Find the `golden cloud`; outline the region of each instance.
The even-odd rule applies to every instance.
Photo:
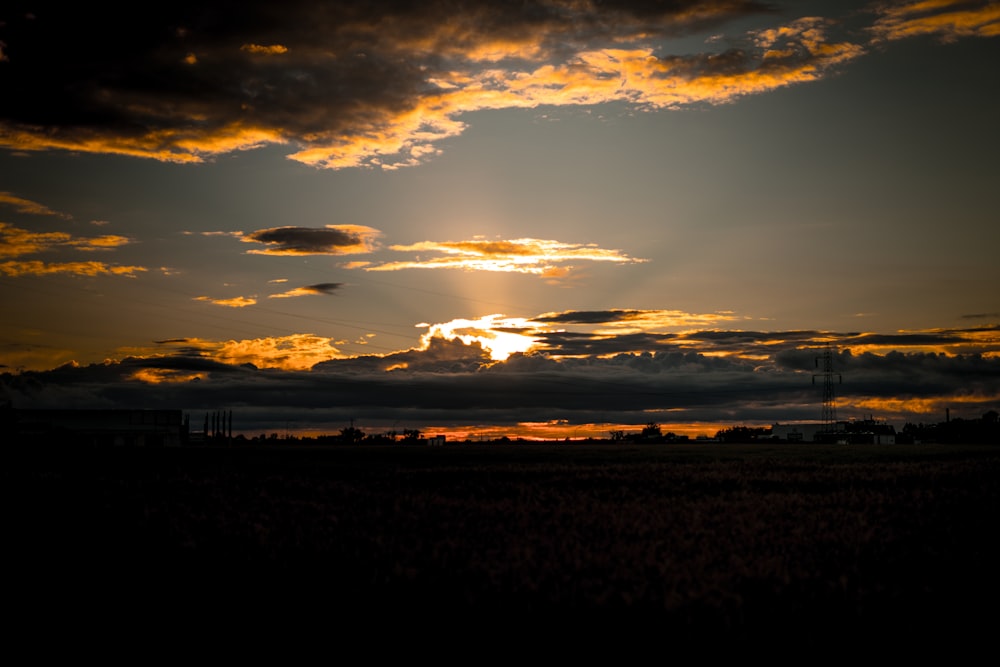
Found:
[[[80,250],[88,251],[112,249],[130,243],[130,238],[114,235],[107,235],[96,237],[76,237],[64,232],[32,232],[0,221],[0,256],[15,257],[39,252],[59,247],[70,247]]]
[[[269,45],[245,44],[240,47],[243,51],[258,55],[280,55],[288,52],[288,48],[279,44]]]
[[[119,126],[68,121],[59,127],[0,119],[0,144],[15,150],[58,150],[126,155],[180,163],[199,163],[218,155],[276,144],[295,146],[288,158],[319,168],[371,167],[388,170],[417,165],[440,153],[441,141],[466,131],[462,116],[481,110],[600,105],[620,101],[642,110],[671,109],[700,104],[716,105],[823,78],[834,69],[865,54],[864,45],[830,37],[832,19],[809,17],[743,35],[743,48],[681,55],[665,54],[666,36],[687,33],[711,20],[735,19],[761,8],[755,4],[738,2],[695,3],[654,11],[581,2],[542,6],[529,16],[492,6],[448,13],[434,3],[402,14],[387,10],[294,14],[267,17],[272,41],[245,41],[239,49],[258,58],[231,59],[232,43],[204,45],[205,52],[176,55],[186,61],[178,88],[159,91],[102,85],[100,98],[85,100],[89,111],[114,109],[107,117],[125,121]],[[871,29],[876,41],[935,34],[944,38],[1000,36],[1000,5],[993,1],[915,0],[879,6]],[[0,200],[29,212],[60,215],[34,203],[0,192]],[[291,34],[270,23],[294,22],[303,40],[301,47],[282,38]],[[292,248],[273,247],[252,252],[263,254],[307,254]],[[198,83],[215,94],[195,97],[188,93]],[[324,47],[316,48],[311,29],[324,36]],[[239,85],[219,86],[218,81],[236,81]],[[337,253],[366,251],[337,248]]]
[[[178,126],[152,130],[140,135],[124,135],[109,131],[81,130],[63,135],[41,134],[27,129],[0,125],[0,144],[15,150],[32,151],[55,150],[145,158],[170,163],[191,164],[204,163],[207,157],[259,148],[269,144],[283,144],[287,141],[280,129],[260,127],[247,127],[241,122],[228,123],[223,126],[209,129],[198,127],[205,119],[193,114],[188,118],[178,121]]]
[[[258,302],[252,297],[244,297],[240,296],[226,299],[218,299],[206,296],[199,296],[192,299],[195,300],[208,302],[216,305],[233,308],[240,308],[254,305]]]
[[[531,71],[495,68],[451,72],[433,79],[439,90],[414,101],[414,106],[401,113],[373,116],[371,122],[355,135],[340,135],[333,143],[322,142],[288,157],[311,165],[335,169],[365,165],[389,168],[419,164],[427,156],[438,152],[433,143],[459,134],[466,128],[456,117],[477,110],[550,106],[592,106],[623,100],[649,109],[673,108],[700,103],[723,104],[748,95],[759,94],[794,84],[818,80],[831,68],[863,55],[864,47],[848,42],[827,42],[825,36],[826,20],[809,17],[774,30],[754,34],[759,53],[732,52],[694,57],[657,57],[652,47],[599,49],[579,52],[562,63],[544,64]],[[397,156],[394,162],[387,161],[387,156]]]
[[[164,347],[173,347],[180,348],[187,354],[194,353],[201,357],[232,365],[251,364],[259,368],[271,368],[287,370],[307,370],[317,363],[341,357],[340,351],[334,345],[334,339],[307,333],[286,336],[224,341],[216,341],[194,338],[165,341],[154,351],[161,354]]]
[[[180,383],[206,379],[208,376],[208,372],[201,372],[183,371],[172,369],[150,368],[146,368],[135,371],[129,378],[149,384]]]
[[[2,204],[14,207],[18,212],[36,215],[44,215],[53,216],[65,219],[69,219],[73,216],[55,211],[42,204],[29,200],[15,196],[7,192],[0,192],[0,204]]]
[[[145,267],[128,265],[111,265],[96,261],[49,263],[36,260],[30,261],[11,261],[0,263],[0,273],[15,277],[26,275],[37,275],[68,274],[80,276],[117,275],[129,277],[135,277],[136,272],[143,272],[147,270]]]
[[[626,7],[609,8],[590,3],[570,3],[558,10],[543,6],[533,17],[492,7],[445,15],[434,5],[422,12],[332,15],[327,46],[247,42],[240,47],[245,53],[282,58],[253,58],[232,72],[232,59],[189,56],[183,79],[215,86],[216,94],[195,100],[184,86],[176,93],[103,86],[94,106],[125,110],[131,121],[118,128],[82,124],[48,132],[48,128],[0,122],[0,144],[19,150],[53,149],[130,155],[172,162],[199,162],[216,155],[274,144],[295,144],[290,159],[321,168],[372,167],[390,169],[416,165],[439,153],[441,140],[458,135],[467,128],[459,117],[480,110],[625,102],[642,109],[663,109],[695,104],[723,104],[745,96],[822,78],[829,69],[862,55],[862,46],[827,38],[828,20],[813,17],[749,35],[748,49],[679,56],[662,55],[663,37],[703,25],[707,19],[737,18],[759,8],[737,1],[642,12]],[[241,82],[231,88],[217,85],[220,80]],[[322,95],[324,81],[337,98]],[[216,45],[220,55],[232,46]],[[135,135],[136,127],[151,128]]]
[[[897,5],[888,5],[880,8],[881,17],[871,29],[878,39],[894,40],[923,35],[938,35],[945,41],[953,41],[961,37],[991,37],[1000,36],[1000,5],[994,2],[970,2],[963,0],[923,0]]]
[[[423,260],[392,262],[365,267],[369,271],[390,271],[419,268],[426,269],[456,269],[522,273],[546,276],[558,275],[563,271],[559,264],[571,261],[593,261],[623,263],[640,263],[648,260],[627,257],[618,250],[603,249],[591,244],[573,244],[550,240],[523,238],[511,240],[494,240],[476,239],[468,241],[424,241],[409,245],[392,245],[390,249],[401,252],[437,252],[447,256]]]

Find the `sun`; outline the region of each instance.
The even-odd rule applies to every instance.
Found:
[[[458,339],[468,345],[477,343],[490,354],[491,359],[495,361],[506,361],[513,353],[525,353],[537,345],[538,341],[536,337],[512,330],[517,329],[533,330],[535,324],[524,318],[508,318],[501,314],[490,314],[474,320],[466,319],[457,319],[444,323],[428,325],[429,329],[421,338],[425,347],[429,345],[430,339],[438,337],[448,340]]]

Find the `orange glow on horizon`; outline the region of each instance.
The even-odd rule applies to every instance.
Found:
[[[149,384],[176,383],[189,382],[195,380],[203,380],[208,377],[208,373],[204,372],[188,372],[169,369],[144,368],[137,371],[132,374],[128,379],[137,380]]]
[[[482,425],[463,427],[451,426],[427,427],[424,432],[428,435],[444,435],[448,441],[461,441],[494,440],[506,437],[512,440],[541,441],[561,441],[610,440],[612,431],[621,431],[628,435],[638,435],[646,424],[591,423],[573,424],[563,421],[556,420],[549,422],[523,422],[516,424],[500,426],[496,425]],[[673,433],[680,436],[686,436],[693,441],[700,437],[712,438],[719,431],[733,426],[732,423],[698,422],[660,423],[662,434]]]

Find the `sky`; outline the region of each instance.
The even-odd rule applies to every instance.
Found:
[[[352,2],[173,2],[158,8],[13,1],[0,11],[0,401],[15,408],[167,408],[184,410],[196,426],[208,411],[232,410],[234,432],[334,433],[351,424],[370,434],[409,429],[452,437],[598,438],[653,423],[678,434],[711,435],[721,427],[820,420],[824,381],[833,382],[838,418],[931,423],[1000,409],[1000,124],[1000,3],[949,0],[761,2],[742,1]],[[818,362],[830,350],[830,373]]]

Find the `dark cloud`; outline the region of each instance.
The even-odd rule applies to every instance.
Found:
[[[281,293],[270,295],[269,298],[290,298],[314,295],[328,295],[333,294],[343,286],[343,283],[320,283],[318,284],[293,288]]]
[[[307,286],[300,288],[300,289],[319,294],[332,294],[343,286],[343,283],[335,282],[333,283],[321,283]]]
[[[43,1],[5,6],[0,16],[0,144],[21,150],[61,149],[125,154],[179,162],[198,162],[215,155],[277,143],[294,146],[292,157],[308,164],[337,168],[360,165],[389,167],[415,163],[434,152],[433,142],[463,130],[457,115],[480,108],[631,101],[662,109],[698,101],[719,102],[820,76],[825,67],[857,55],[857,50],[824,43],[814,21],[809,31],[776,29],[771,40],[742,36],[749,49],[649,59],[651,50],[663,46],[664,38],[702,31],[751,14],[772,15],[770,4],[745,0],[651,2],[642,0],[607,3],[572,0],[520,3],[503,0],[400,2],[367,2],[295,0],[281,3],[177,2],[156,7],[115,7],[113,19],[85,4]],[[600,92],[591,100],[559,100],[557,86],[540,71],[584,73],[578,66],[582,54],[632,47],[636,63],[659,63],[645,82],[656,87],[656,78],[673,77],[663,88]],[[534,72],[539,78],[526,89],[507,85]],[[466,92],[483,89],[492,85],[490,100],[479,102]],[[621,71],[598,71],[595,81],[618,80]],[[701,80],[686,93],[680,83]],[[415,110],[424,123],[410,126]],[[448,97],[457,89],[462,99]]]
[[[321,228],[288,226],[258,230],[244,235],[241,241],[258,243],[269,246],[262,250],[252,250],[251,253],[281,255],[345,254],[370,251],[370,242],[379,232],[370,228],[352,225],[329,225]]]
[[[613,309],[611,310],[589,311],[570,311],[540,315],[533,320],[545,323],[586,324],[596,324],[626,321],[641,317],[649,311],[635,310]]]
[[[674,342],[677,334],[665,333],[637,333],[608,336],[571,332],[545,332],[536,334],[544,350],[551,354],[572,356],[587,355],[603,355],[640,350],[653,350],[662,349]]]
[[[289,421],[300,427],[339,429],[354,418],[367,420],[366,427],[491,424],[501,428],[522,422],[561,419],[574,423],[645,423],[654,419],[669,429],[670,422],[763,423],[819,418],[822,395],[817,359],[825,349],[820,336],[809,342],[803,332],[773,332],[778,342],[800,337],[794,344],[776,345],[766,357],[756,340],[768,336],[756,331],[746,346],[753,355],[719,354],[710,341],[701,350],[681,347],[715,332],[700,332],[674,344],[664,343],[652,351],[607,354],[617,343],[602,347],[590,339],[592,354],[558,358],[545,351],[513,354],[504,362],[494,362],[481,346],[433,337],[426,347],[386,355],[328,360],[302,371],[228,364],[210,358],[195,346],[166,355],[83,366],[68,364],[50,371],[0,375],[0,393],[15,407],[172,407],[193,413],[224,408],[233,410],[241,429],[283,429]],[[848,348],[835,348],[833,362],[837,377],[836,390],[841,417],[862,417],[872,413],[899,421],[929,421],[926,411],[953,405],[977,417],[1000,402],[1000,359],[995,355],[892,351],[854,353]]]

